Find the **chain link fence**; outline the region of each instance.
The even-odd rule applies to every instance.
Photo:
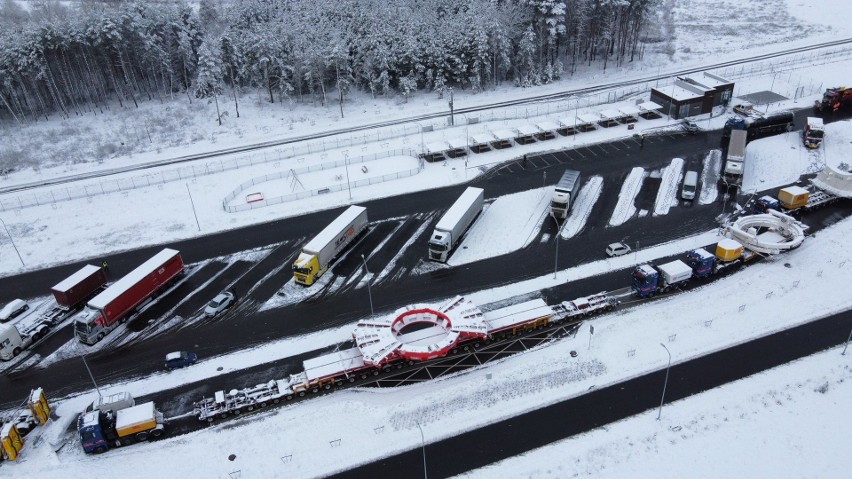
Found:
[[[214,161],[125,178],[104,180],[94,184],[64,187],[0,198],[0,212],[119,192],[193,178],[278,161],[294,159],[315,154],[325,155],[328,151],[360,146],[364,152],[368,143],[379,143],[420,134],[420,144],[424,143],[423,133],[459,128],[462,124],[471,125],[486,122],[507,121],[549,116],[619,101],[647,92],[652,88],[665,88],[673,83],[673,77],[592,94],[557,100],[548,100],[520,107],[497,108],[482,112],[457,115],[465,120],[458,125],[450,125],[446,117],[438,119],[379,128],[347,135],[340,135],[278,147],[261,153]],[[714,70],[715,74],[733,80],[771,74],[787,73],[787,88],[796,88],[785,96],[797,98],[822,92],[823,86],[810,80],[806,88],[804,78],[798,76],[794,79],[791,70],[801,66],[812,66],[840,61],[852,57],[852,48],[846,46],[792,55]],[[348,155],[347,149],[334,153]]]
[[[270,181],[293,176],[295,182],[299,174],[314,172],[342,166],[349,164],[359,164],[377,159],[398,156],[409,156],[416,159],[419,157],[415,151],[408,149],[399,149],[348,159],[303,167],[257,177],[243,183],[230,193],[223,200],[223,209],[230,213],[244,211],[318,195],[341,191],[345,188],[355,188],[411,176],[420,173],[423,168],[423,162],[421,158],[418,168],[401,171],[380,176],[367,178],[345,184],[338,184],[318,189],[308,190],[270,198],[264,198],[258,201],[248,202],[244,204],[232,205],[228,204],[243,194],[247,188]]]

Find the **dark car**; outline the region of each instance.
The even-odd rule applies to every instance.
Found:
[[[197,361],[197,355],[192,352],[182,351],[167,353],[165,360],[165,367],[167,370],[171,370],[192,365]]]

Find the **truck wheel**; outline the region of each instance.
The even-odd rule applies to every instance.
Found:
[[[97,335],[97,337],[96,342],[100,342],[105,336],[106,335],[102,332]]]
[[[350,376],[348,379],[348,382],[351,383],[355,381],[355,377]]]
[[[228,414],[226,413],[222,413],[218,416],[223,419],[227,418]]]
[[[151,437],[156,438],[157,438],[163,435],[164,433],[165,432],[161,429],[155,429],[151,431],[150,432]]]
[[[255,406],[254,405],[250,405],[246,407],[246,411],[250,412],[254,410],[255,408]]]
[[[42,336],[40,331],[33,333],[32,340],[33,342],[37,342]]]
[[[325,384],[323,388],[326,390],[332,389],[331,388],[331,384]]]
[[[300,391],[298,394],[299,397],[304,397],[306,393],[305,391]]]
[[[234,415],[238,415],[242,412],[241,409],[237,408],[238,409],[234,409],[233,413]]]
[[[280,402],[280,398],[277,398],[273,400],[273,404],[279,404]],[[293,396],[289,397],[292,398],[292,397]]]
[[[101,454],[105,452],[106,450],[107,449],[103,446],[98,446],[93,452],[96,454]]]
[[[148,433],[146,432],[141,432],[135,435],[136,440],[140,442],[143,442],[148,440]]]
[[[18,356],[21,352],[21,348],[19,347],[17,347],[13,349],[13,357],[14,357]]]

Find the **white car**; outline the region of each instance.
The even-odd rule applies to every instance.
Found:
[[[616,242],[618,243],[613,243],[607,246],[606,250],[606,254],[611,257],[616,256],[621,256],[627,254],[631,252],[631,250],[629,246],[621,242]]]
[[[29,306],[27,302],[20,299],[15,299],[6,305],[0,312],[0,322],[6,322],[16,317],[29,309]]]
[[[205,315],[212,317],[230,307],[235,302],[236,298],[232,292],[228,291],[218,295],[206,306],[204,311]]]

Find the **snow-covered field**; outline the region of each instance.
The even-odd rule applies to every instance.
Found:
[[[86,477],[99,470],[131,477],[317,477],[420,445],[419,422],[429,442],[508,417],[664,366],[667,358],[657,343],[666,342],[676,362],[852,307],[852,294],[847,286],[852,265],[848,243],[852,221],[844,220],[788,254],[766,261],[698,290],[595,319],[595,334],[589,351],[587,327],[579,335],[490,366],[432,383],[392,390],[350,390],[150,444],[140,444],[96,457],[85,457],[75,439],[61,433],[93,394],[55,399],[60,421],[34,431],[19,463],[0,465],[3,476],[49,478]],[[850,357],[833,350],[667,406],[659,424],[649,412],[474,473],[473,477],[624,477],[633,475],[671,477],[846,477],[852,465],[846,446],[851,424],[848,408]],[[314,153],[294,155],[285,148],[267,151],[251,166],[123,191],[0,211],[0,215],[24,261],[22,265],[5,230],[0,233],[0,275],[82,259],[108,257],[112,252],[193,237],[351,203],[346,191],[230,214],[223,209],[223,198],[245,181],[295,168],[395,149],[420,149],[421,144],[475,133],[461,126],[423,134],[417,129],[390,139],[340,147],[335,139],[323,140]],[[545,93],[620,77],[654,74],[679,67],[852,35],[852,11],[832,0],[781,0],[729,3],[695,0],[664,3],[672,16],[670,53],[662,66],[650,60],[607,73],[588,72],[535,91]],[[42,169],[16,172],[0,180],[5,186],[130,165],[278,137],[297,135],[446,109],[445,100],[421,93],[406,104],[355,96],[344,121],[332,110],[290,104],[287,111],[260,103],[241,106],[241,120],[231,117],[225,129],[210,131],[211,106],[197,102],[183,113],[193,117],[194,143],[163,147],[97,163],[71,161]],[[416,175],[352,190],[352,203],[471,180],[492,165],[528,154],[621,138],[669,123],[665,120],[639,121],[636,131],[614,128],[424,166]],[[806,153],[794,133],[749,144],[745,191],[786,185],[822,164],[849,165],[850,122],[830,125],[824,148]],[[234,370],[342,341],[350,336],[346,327],[273,343],[226,357],[212,358],[186,370],[102,386],[105,393],[126,390],[141,395]],[[796,90],[848,84],[852,61],[821,60],[737,78],[736,95],[770,89],[790,98],[771,109],[809,106],[815,95],[792,100]],[[715,231],[699,236],[559,272],[557,281],[549,276],[468,295],[480,304],[537,291],[558,282],[588,276],[713,242]],[[146,105],[121,120],[109,115],[87,119],[87,128],[112,141],[139,134],[160,105]],[[319,189],[342,182],[347,166],[280,181],[273,188],[291,191]],[[618,226],[636,217],[633,201],[645,171],[638,167],[628,178],[609,224]],[[3,129],[2,141],[22,142],[64,129],[83,132],[72,120],[52,120],[13,134]],[[528,91],[506,87],[480,95],[458,92],[458,107],[528,95]],[[562,232],[581,231],[582,211],[594,205],[594,178],[578,200],[577,221]],[[510,121],[485,122],[476,128],[505,128],[563,116],[551,113]],[[718,308],[695,308],[698,298],[727,298]],[[701,127],[720,128],[727,116],[699,119]],[[88,191],[115,179],[66,186]],[[370,174],[399,166],[366,162]],[[523,217],[527,239],[541,225]],[[61,191],[47,186],[24,194],[50,195]],[[718,9],[723,8],[738,22],[719,21]],[[715,198],[703,187],[698,202],[708,204]],[[503,253],[493,243],[480,258]],[[706,172],[720,159],[711,153],[705,161]],[[13,200],[19,193],[0,195],[4,202]],[[54,453],[57,437],[68,442]],[[658,209],[673,204],[658,197]]]

